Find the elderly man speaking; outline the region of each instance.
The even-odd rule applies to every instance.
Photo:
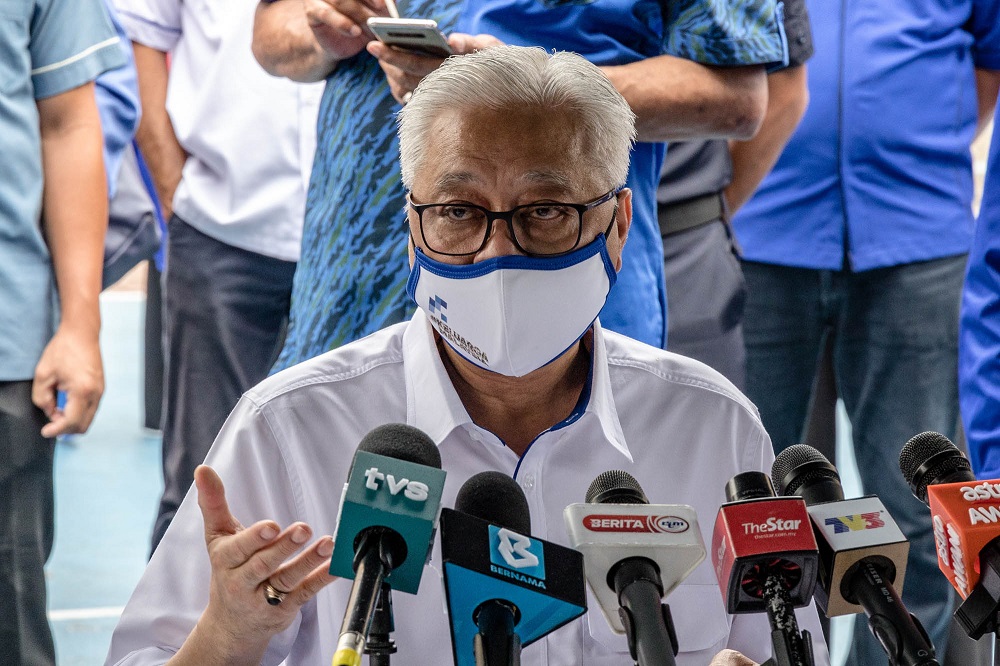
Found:
[[[424,80],[400,114],[401,167],[409,201],[399,242],[408,237],[412,268],[408,289],[420,308],[414,318],[277,374],[246,393],[224,427],[125,611],[112,641],[108,664],[324,664],[333,656],[352,582],[327,575],[333,540],[312,533],[333,530],[352,455],[362,436],[383,423],[404,422],[426,432],[438,447],[447,475],[442,504],[453,507],[457,491],[470,476],[487,469],[503,472],[519,482],[527,497],[535,536],[564,544],[563,508],[583,500],[590,481],[606,469],[627,469],[655,502],[693,504],[707,539],[728,479],[740,471],[768,469],[773,456],[754,406],[720,375],[702,364],[602,330],[597,316],[615,279],[631,218],[631,193],[623,188],[635,123],[628,104],[597,68],[576,55],[506,45],[451,59]],[[711,567],[706,561],[670,597],[679,645],[678,665],[748,663],[729,648],[760,662],[771,652],[766,616],[727,616]],[[447,664],[452,659],[436,550],[417,595],[395,594],[396,664],[420,666]],[[619,665],[631,663],[625,638],[612,633],[593,599],[587,614],[524,649],[522,665]],[[287,592],[280,605],[268,604],[269,586]],[[812,609],[803,623],[820,636]],[[818,645],[817,663],[826,663],[825,646]]]

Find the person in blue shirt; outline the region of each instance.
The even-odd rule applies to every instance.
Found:
[[[747,394],[757,405],[777,452],[802,439],[819,354],[832,335],[835,380],[852,425],[854,448],[865,493],[877,493],[912,543],[902,597],[911,612],[920,618],[941,655],[945,653],[952,601],[951,587],[938,570],[929,515],[896,470],[900,448],[912,435],[929,429],[954,437],[959,417],[956,380],[959,295],[973,228],[971,142],[992,113],[1000,74],[1000,2],[993,0],[930,2],[806,0],[815,29],[815,54],[809,70],[810,106],[771,174],[734,220],[749,291],[744,328],[747,351]],[[885,655],[863,623],[856,623],[849,664],[884,663]]]
[[[995,124],[993,133],[982,201],[971,252],[962,297],[959,346],[959,391],[961,410],[972,465],[978,477],[984,479],[1000,479],[1000,124]]]
[[[662,245],[656,215],[655,192],[666,139],[694,137],[751,137],[762,119],[766,100],[765,64],[785,61],[787,51],[775,3],[740,0],[721,13],[713,2],[691,0],[663,5],[655,0],[598,0],[591,2],[476,0],[460,3],[443,0],[424,0],[398,4],[402,16],[436,19],[458,53],[500,42],[579,52],[601,67],[638,113],[640,142],[633,152],[628,185],[635,193],[635,220],[626,253],[628,259],[601,317],[607,327],[658,347],[665,345],[667,317]],[[318,126],[318,148],[308,195],[302,254],[295,277],[288,337],[275,369],[285,368],[408,317],[412,308],[405,295],[406,256],[398,242],[404,201],[396,159],[393,113],[419,80],[442,61],[393,49],[373,41],[364,20],[389,13],[381,3],[310,1],[303,3],[269,2],[259,4],[254,43],[255,53],[267,71],[299,80],[328,80]]]
[[[98,300],[101,284],[104,231],[107,223],[107,189],[102,157],[102,134],[92,81],[102,72],[123,65],[124,55],[100,0],[31,0],[0,3],[0,276],[0,664],[54,665],[56,653],[47,620],[44,566],[53,545],[53,456],[55,436],[86,431],[91,423],[103,391],[104,380],[99,345],[100,314]]]

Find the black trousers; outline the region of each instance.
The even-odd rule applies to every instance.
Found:
[[[281,350],[286,329],[295,264],[230,246],[198,231],[175,215],[170,221],[164,296],[164,324],[166,337],[165,390],[162,451],[164,487],[152,537],[152,549],[157,546],[192,483],[194,468],[202,463],[215,438],[241,394],[265,378]]]
[[[0,382],[0,664],[24,666],[54,666],[55,650],[46,615],[46,594],[44,566],[52,550],[54,526],[53,467],[54,440],[41,437],[40,430],[47,421],[44,415],[31,401],[31,381]]]

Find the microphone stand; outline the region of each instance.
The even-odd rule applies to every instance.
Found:
[[[990,631],[995,634],[994,657],[995,664],[1000,654],[1000,536],[987,544],[980,552],[979,558],[980,570],[980,579],[956,611],[954,616],[970,638],[977,640]]]
[[[390,666],[390,655],[396,653],[397,649],[395,641],[390,638],[389,634],[394,631],[394,622],[391,595],[391,586],[383,581],[381,588],[378,601],[374,611],[365,649],[365,653],[369,655],[369,666]]]
[[[476,666],[520,666],[521,641],[515,630],[517,610],[501,600],[496,599],[481,604],[474,614],[475,621],[480,630],[474,637],[473,647]]]
[[[761,666],[813,666],[814,661],[809,631],[799,631],[795,615],[781,577],[777,575],[772,574],[767,577],[763,591],[770,626],[774,656]]]

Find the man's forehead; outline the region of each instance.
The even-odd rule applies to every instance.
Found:
[[[528,187],[535,187],[570,190],[575,184],[579,184],[579,178],[563,169],[542,167],[536,169],[520,170],[511,175],[516,184]],[[438,189],[448,189],[459,188],[463,186],[487,185],[485,174],[479,171],[466,169],[456,165],[451,171],[447,167],[435,180],[433,186]]]

